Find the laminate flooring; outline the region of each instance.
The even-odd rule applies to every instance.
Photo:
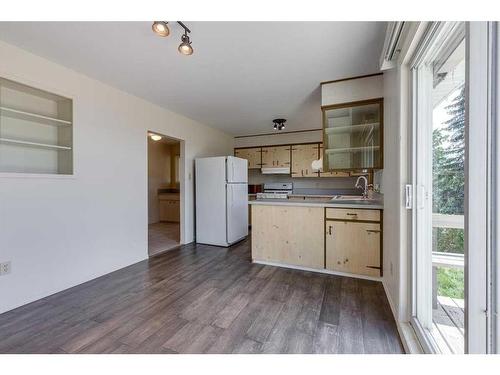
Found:
[[[149,256],[153,256],[163,252],[174,248],[179,246],[180,242],[180,223],[164,222],[157,222],[159,223],[149,224],[148,231],[148,252]]]
[[[379,282],[288,269],[251,263],[249,238],[227,249],[211,246],[191,244],[163,253],[149,259],[0,315],[0,353],[307,353],[403,353],[402,347],[383,287]]]

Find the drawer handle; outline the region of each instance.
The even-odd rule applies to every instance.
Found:
[[[359,215],[356,213],[346,213],[347,216],[351,216],[356,217]]]
[[[366,230],[367,232],[372,233],[379,233],[382,231],[378,230]]]
[[[330,224],[328,231],[329,235],[332,235],[332,227]]]

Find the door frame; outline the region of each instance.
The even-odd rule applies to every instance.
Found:
[[[185,244],[186,218],[186,166],[185,149],[185,140],[163,133],[165,132],[148,129],[146,132],[146,137],[144,138],[146,142],[145,146],[146,158],[146,174],[145,178],[146,190],[146,223],[145,221],[146,251],[149,257],[149,240],[148,236],[149,220],[149,176],[148,138],[150,133],[154,133],[179,142],[180,155],[179,162],[179,186],[180,202],[179,245]]]
[[[432,59],[446,48],[445,43],[463,38],[464,32],[463,25],[459,22],[430,22],[425,25],[425,29],[420,36],[417,46],[408,60],[409,106],[408,116],[410,125],[409,138],[410,159],[408,164],[410,169],[408,174],[413,193],[413,206],[411,212],[411,223],[409,227],[409,232],[408,240],[411,245],[410,253],[411,257],[411,268],[410,288],[411,292],[410,305],[410,321],[424,351],[428,353],[439,353],[439,347],[433,336],[427,333],[425,323],[432,322],[432,317],[430,299],[423,298],[422,292],[417,289],[417,267],[420,263],[419,269],[428,269],[426,280],[431,281],[430,273],[432,268],[431,257],[427,256],[417,256],[417,248],[422,241],[429,241],[429,233],[417,231],[418,223],[427,223],[432,222],[432,171],[422,171],[418,174],[420,164],[428,164],[432,154],[417,157],[417,144],[429,138],[428,132],[433,129],[423,129],[417,125],[423,117],[429,117],[429,106],[422,94],[422,81],[418,79],[421,74],[430,74],[422,65],[423,60]],[[417,319],[417,312],[422,310],[429,311],[425,314],[426,322],[422,322]],[[422,186],[417,186],[421,181],[425,183],[426,189],[422,189]],[[424,305],[417,304],[417,298],[424,301]],[[465,301],[467,301],[467,290],[464,284]],[[419,215],[419,209],[424,209],[424,216]],[[467,247],[464,243],[464,253],[467,253]],[[467,34],[465,29],[465,37],[467,45]],[[427,284],[426,290],[432,290]],[[432,246],[432,243],[427,243],[426,246]],[[464,267],[465,272],[467,276],[467,267]],[[467,311],[464,318],[467,319]]]
[[[498,22],[466,22],[465,39],[466,37],[466,135],[465,150],[466,154],[465,171],[465,231],[464,235],[465,277],[464,293],[466,302],[464,349],[465,353],[500,353],[500,321],[499,312],[500,291],[498,271],[500,267],[500,214],[500,174],[497,170],[500,163],[500,134],[497,107],[498,103],[500,82],[499,76],[500,64],[498,53],[500,35]],[[409,179],[415,184],[415,156],[414,141],[416,133],[415,77],[410,70],[422,56],[425,47],[445,22],[430,22],[420,40],[415,53],[410,57],[408,81],[410,88],[410,95],[408,117],[412,125],[409,138],[411,151]],[[413,208],[409,228],[412,232],[408,238],[411,245],[411,293],[410,304],[411,316],[410,321],[425,352],[435,352],[436,346],[431,336],[425,334],[423,328],[415,317],[416,298],[415,287],[415,210]]]

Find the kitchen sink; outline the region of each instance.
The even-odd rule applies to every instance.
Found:
[[[366,198],[361,195],[335,195],[332,199],[332,201],[340,200],[355,201],[362,201],[367,199],[369,198]]]
[[[340,201],[338,200],[345,201],[369,201],[370,199],[362,197],[364,196],[352,195],[338,195],[336,196],[335,196],[330,200],[335,201]]]

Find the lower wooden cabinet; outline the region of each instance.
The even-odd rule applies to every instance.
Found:
[[[248,208],[248,226],[251,227],[252,217],[252,213],[251,215],[252,209],[251,211],[251,206],[249,203]],[[249,201],[256,200],[256,195],[249,195],[248,199]]]
[[[180,204],[179,195],[169,194],[164,196],[160,196],[159,201],[159,215],[160,221],[167,222],[180,222]]]
[[[256,261],[263,261],[320,269],[324,269],[324,235],[323,231],[324,215],[324,208],[319,207],[286,206],[272,205],[252,205],[252,259]]]
[[[343,221],[325,219],[325,235],[326,269],[336,271],[376,277],[381,276],[381,224],[377,222],[370,223],[366,222]]]
[[[382,210],[331,208],[308,206],[278,205],[258,205],[252,204],[252,260],[257,261],[270,262],[284,265],[305,267],[320,270],[326,270],[373,277],[382,277]]]

